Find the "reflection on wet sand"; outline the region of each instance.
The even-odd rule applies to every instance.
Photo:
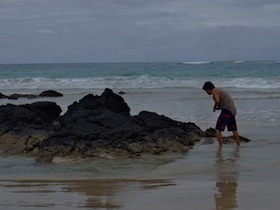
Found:
[[[239,159],[239,148],[236,148],[233,152],[229,157],[224,157],[223,153],[221,149],[218,150],[217,155],[216,164],[217,162],[217,180],[216,184],[217,190],[218,191],[215,195],[216,210],[226,209],[231,210],[229,209],[234,209],[238,207],[237,200],[237,190],[238,182],[237,184],[238,174],[238,168],[236,164]]]
[[[124,194],[128,195],[132,190],[147,190],[152,189],[174,185],[173,183],[167,180],[128,180],[122,179],[120,180],[95,180],[97,181],[89,180],[79,181],[71,183],[72,186],[69,186],[67,190],[70,192],[78,192],[85,193],[88,198],[86,205],[86,207],[94,208],[99,208],[112,209],[121,208],[122,204],[120,203],[119,194]]]
[[[0,181],[0,188],[9,190],[1,190],[0,195],[0,209],[3,207],[15,209],[24,209],[32,207],[48,209],[49,206],[52,209],[75,209],[78,207],[82,207],[96,209],[118,209],[124,207],[119,196],[128,196],[133,190],[143,190],[143,193],[148,190],[174,185],[174,183],[168,180],[134,180],[120,179],[114,180],[107,179],[105,180],[71,180],[55,181],[51,180],[37,181],[28,180],[14,181]]]

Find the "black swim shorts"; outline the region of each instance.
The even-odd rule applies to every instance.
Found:
[[[237,127],[236,122],[235,115],[232,115],[231,112],[225,109],[222,109],[221,113],[217,121],[216,128],[216,129],[220,131],[224,131],[225,129],[226,126],[228,130],[229,131],[237,131]]]

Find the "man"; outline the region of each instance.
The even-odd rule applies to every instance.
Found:
[[[221,88],[215,88],[215,86],[210,81],[204,83],[203,90],[205,90],[209,95],[213,95],[214,103],[213,111],[215,112],[217,110],[221,110],[221,112],[219,118],[218,118],[215,131],[216,131],[216,135],[220,148],[222,148],[223,138],[222,139],[222,134],[221,132],[225,130],[225,127],[227,127],[228,131],[232,131],[237,145],[239,146],[240,144],[239,134],[237,130],[236,120],[235,118],[236,112],[236,108],[232,99],[228,92]]]

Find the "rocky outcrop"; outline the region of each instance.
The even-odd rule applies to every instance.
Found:
[[[210,143],[214,143],[214,142],[216,139],[216,132],[214,128],[210,128],[208,129],[204,132],[204,136],[207,137],[209,137],[203,142],[208,144]],[[223,143],[226,144],[231,143],[235,143],[235,140],[233,135],[229,136],[224,136],[223,139]],[[250,142],[251,140],[245,137],[241,136],[238,138],[240,138],[240,142]]]
[[[40,96],[38,97],[62,97],[63,95],[63,94],[53,90],[46,90],[48,91],[44,91],[38,95]]]
[[[101,96],[97,96],[90,94],[69,106],[67,111],[64,115],[60,116],[61,108],[53,102],[38,102],[31,104],[15,106],[10,104],[0,107],[0,151],[12,154],[37,154],[37,161],[47,162],[51,162],[57,157],[104,157],[108,158],[119,157],[133,157],[145,154],[159,155],[167,152],[178,153],[185,152],[193,146],[196,141],[200,141],[202,138],[211,138],[211,130],[205,133],[198,127],[192,123],[179,122],[153,112],[143,111],[135,116],[131,116],[129,107],[121,96],[114,93],[109,89],[105,89]]]
[[[64,95],[56,91],[52,90],[46,90],[48,91],[44,91],[38,95],[34,94],[20,94],[16,93],[11,95],[5,95],[1,93],[0,94],[0,99],[7,99],[16,100],[20,98],[34,99],[42,97],[61,97]]]
[[[12,154],[37,153],[38,143],[43,140],[46,139],[50,132],[54,132],[50,128],[54,120],[58,118],[61,112],[61,108],[53,102],[36,102],[32,104],[22,105],[15,105],[9,104],[4,106],[0,106],[0,148],[1,152]]]
[[[52,161],[53,157],[62,156],[97,157],[129,157],[136,156],[147,153],[150,154],[160,154],[164,152],[186,152],[195,142],[199,140],[203,133],[198,127],[191,123],[186,123],[178,122],[164,116],[155,113],[144,111],[136,116],[130,116],[129,112],[130,110],[128,106],[120,96],[113,93],[111,89],[106,89],[104,93],[100,96],[87,95],[81,100],[68,107],[68,111],[59,119],[60,129],[51,135],[50,137],[39,144],[38,157],[38,161]]]

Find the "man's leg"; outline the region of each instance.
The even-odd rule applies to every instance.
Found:
[[[221,147],[222,149],[223,141],[222,134],[220,130],[216,129],[216,137],[218,141],[220,149]]]
[[[234,136],[234,138],[236,142],[237,146],[240,146],[240,140],[238,131],[232,131]]]
[[[237,128],[235,116],[232,116],[228,122],[228,125],[227,125],[229,129],[229,131],[232,131],[233,133],[234,138],[236,142],[237,146],[240,146],[240,141],[239,132],[238,134]]]

